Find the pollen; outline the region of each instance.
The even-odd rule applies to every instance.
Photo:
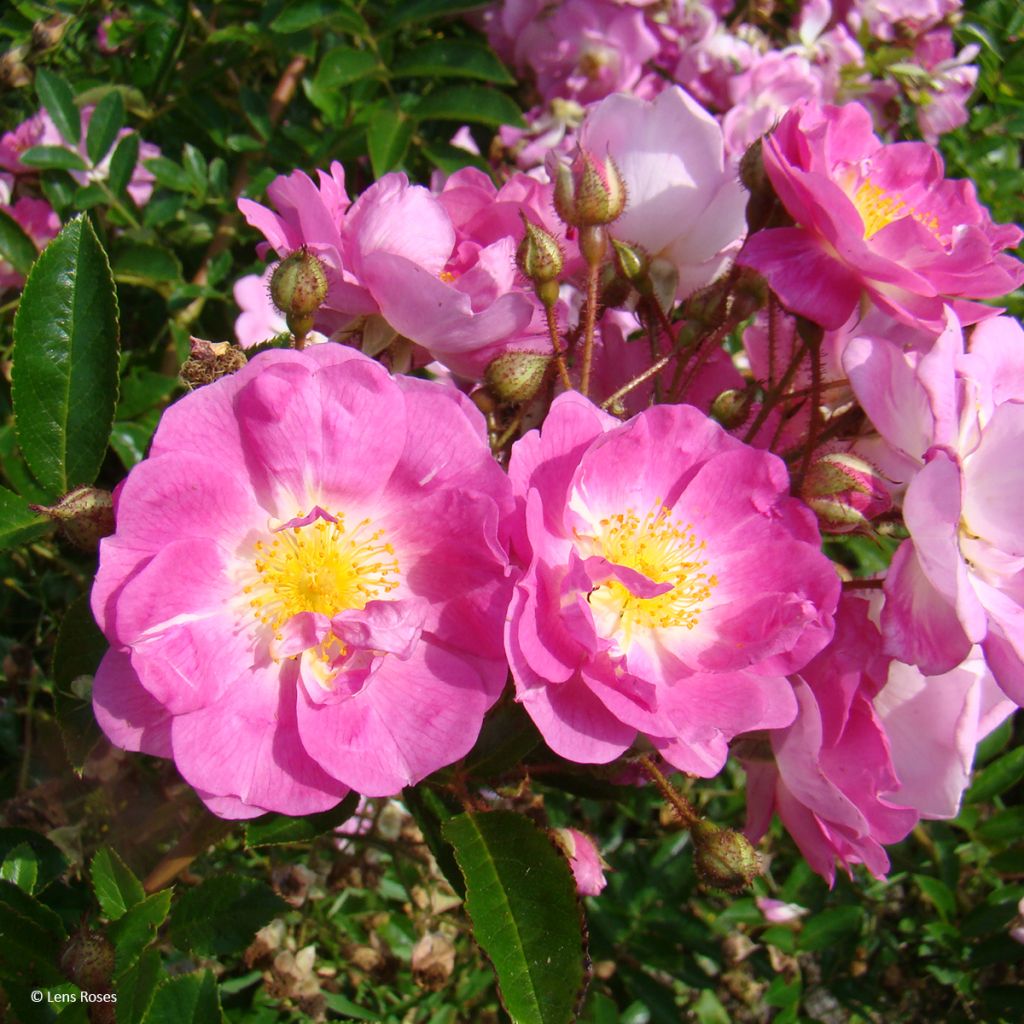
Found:
[[[873,184],[869,178],[863,181],[853,195],[852,200],[864,223],[864,238],[869,239],[891,223],[909,215],[922,224],[938,238],[940,227],[937,216],[920,212],[909,206],[901,197],[892,195],[880,186]]]
[[[601,520],[599,534],[595,539],[602,555],[610,561],[632,569],[659,583],[672,583],[672,589],[658,596],[643,598],[633,594],[621,581],[609,580],[590,594],[591,607],[602,617],[610,613],[618,618],[618,633],[627,646],[638,628],[652,629],[682,627],[691,630],[698,624],[701,611],[718,583],[717,576],[707,572],[708,560],[702,557],[706,544],[694,532],[691,524],[681,525],[659,500],[643,517],[631,509]]]
[[[439,278],[443,283],[452,284],[457,280],[457,276],[453,271],[444,270],[439,273]]]
[[[276,634],[285,623],[300,612],[312,612],[330,616],[349,609],[362,609],[369,601],[381,598],[398,587],[400,579],[399,565],[393,546],[386,541],[384,529],[374,529],[370,518],[348,526],[343,515],[339,514],[335,521],[322,518],[305,525],[289,527],[273,534],[270,542],[256,542],[251,582],[243,588],[256,619]]]

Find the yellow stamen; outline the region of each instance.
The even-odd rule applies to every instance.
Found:
[[[864,226],[864,238],[869,239],[889,224],[904,217],[909,216],[920,222],[937,237],[939,236],[939,221],[934,215],[919,213],[898,196],[889,195],[882,187],[873,184],[869,178],[864,180],[853,195],[852,200],[862,219]]]

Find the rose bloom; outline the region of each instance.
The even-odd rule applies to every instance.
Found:
[[[557,397],[541,430],[528,432],[513,448],[509,470],[517,505],[512,527],[514,554],[524,570],[510,608],[505,640],[518,696],[555,753],[581,763],[605,763],[622,754],[642,732],[674,767],[706,776],[715,774],[725,762],[728,739],[741,731],[786,726],[797,712],[792,687],[784,677],[816,654],[828,641],[840,585],[834,570],[819,550],[820,538],[811,511],[788,495],[788,475],[780,459],[742,444],[692,406],[655,406],[622,425],[573,391]]]
[[[877,306],[899,320],[939,331],[943,328],[944,302],[950,301],[965,324],[993,314],[993,309],[966,300],[1001,296],[1024,282],[1024,265],[1001,250],[1018,245],[1023,233],[1013,225],[996,225],[977,199],[972,182],[945,180],[941,156],[929,145],[911,142],[883,145],[872,131],[870,114],[858,104],[836,107],[802,103],[788,113],[763,143],[764,167],[775,191],[797,226],[761,230],[748,238],[737,262],[761,272],[787,308],[833,330],[843,325],[865,295]]]
[[[170,758],[212,811],[228,818],[250,817],[267,810],[300,815],[332,807],[350,788],[371,796],[390,795],[467,753],[507,676],[500,631],[510,592],[499,526],[511,503],[507,480],[490,455],[482,416],[460,393],[433,382],[389,375],[380,365],[345,347],[325,343],[305,352],[276,350],[259,355],[237,373],[188,395],[167,411],[154,438],[151,456],[133,469],[117,494],[115,534],[103,541],[91,606],[111,646],[94,679],[94,707],[101,727],[118,746]]]

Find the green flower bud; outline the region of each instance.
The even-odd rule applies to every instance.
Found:
[[[68,938],[61,952],[60,959],[60,967],[67,977],[83,990],[89,992],[104,991],[108,989],[115,966],[114,948],[107,938],[99,932],[84,928]]]
[[[562,251],[556,239],[545,230],[529,221],[520,210],[525,229],[524,238],[517,248],[516,261],[520,271],[536,285],[556,280],[562,271],[564,263]]]
[[[554,200],[556,210],[564,223],[579,227],[605,225],[617,219],[625,208],[627,200],[626,185],[613,159],[607,155],[602,165],[598,163],[591,154],[581,150],[571,168],[560,162],[556,165],[554,177]]]
[[[746,390],[740,389],[729,389],[722,392],[713,400],[710,410],[711,418],[728,430],[735,429],[744,423],[748,415],[750,407],[750,396]]]
[[[650,288],[649,274],[650,270],[650,257],[641,247],[630,245],[613,238],[611,241],[620,274],[644,295]]]
[[[695,865],[697,872],[704,884],[729,891],[739,891],[749,886],[755,877],[761,874],[763,869],[760,857],[748,840],[741,833],[715,825],[702,819],[690,828],[695,847]]]
[[[328,285],[322,262],[304,246],[280,262],[271,276],[270,287],[271,298],[275,306],[285,315],[289,328],[296,338],[304,338],[313,327],[314,315],[327,297]]]
[[[100,489],[86,486],[81,486],[70,491],[53,506],[28,505],[30,509],[56,522],[65,538],[74,545],[83,550],[93,552],[97,550],[100,540],[114,532],[114,515],[111,493]]]
[[[543,353],[520,351],[510,351],[504,353],[491,362],[485,372],[485,382],[489,391],[502,402],[510,404],[518,404],[529,400],[536,394],[543,382],[552,356]]]

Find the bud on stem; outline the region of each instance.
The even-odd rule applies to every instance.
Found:
[[[271,276],[270,287],[271,298],[275,306],[282,312],[299,348],[314,324],[314,315],[327,297],[328,285],[322,262],[304,246],[279,263]]]
[[[56,522],[65,538],[79,549],[92,552],[96,551],[101,539],[113,533],[115,527],[112,497],[109,492],[93,487],[83,486],[71,490],[53,506],[29,505],[30,509]]]

